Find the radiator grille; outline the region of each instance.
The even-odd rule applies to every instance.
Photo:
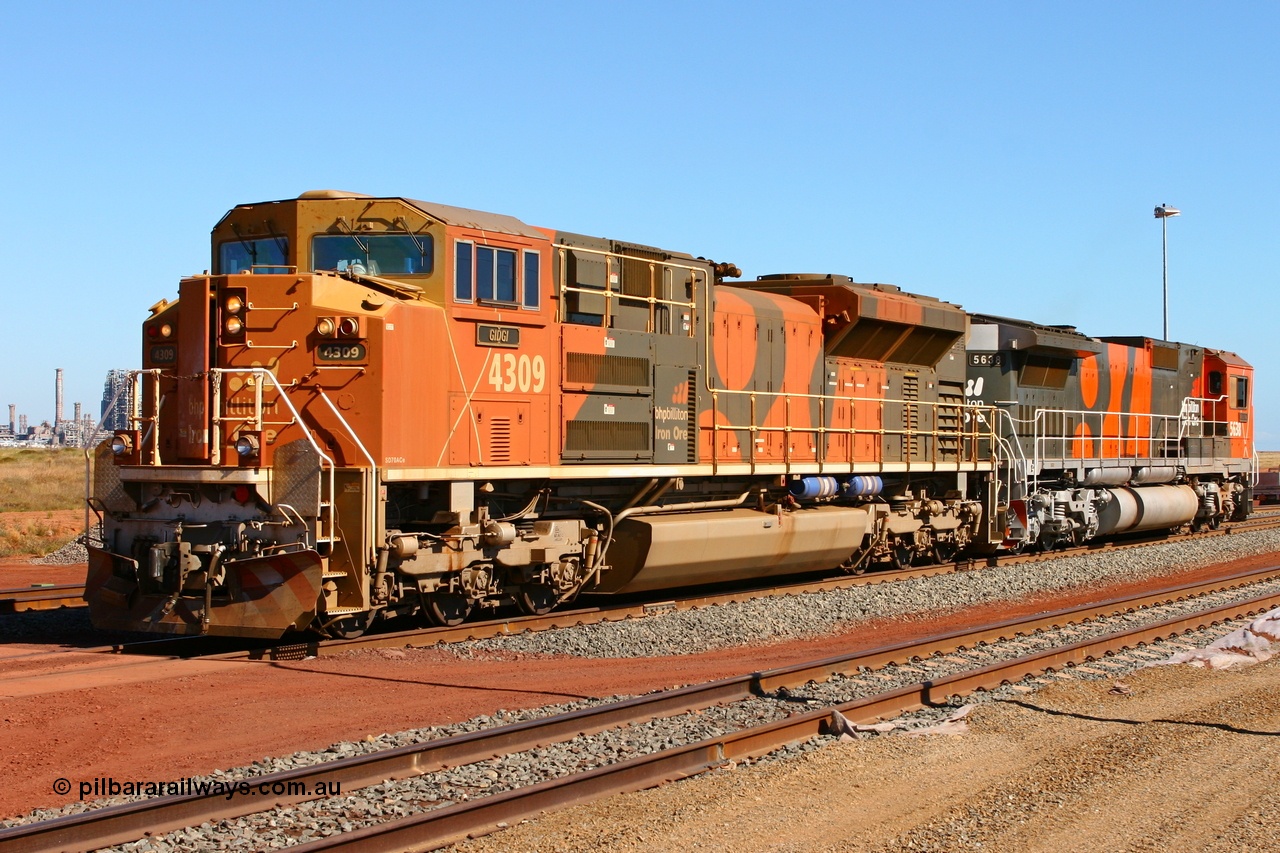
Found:
[[[650,383],[650,364],[648,358],[568,352],[565,360],[566,382],[593,386],[606,385],[648,387]]]
[[[650,424],[644,422],[582,421],[571,421],[567,424],[565,448],[566,452],[613,451],[643,452],[648,450],[648,443]]]

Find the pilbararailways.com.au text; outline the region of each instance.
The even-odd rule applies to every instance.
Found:
[[[237,796],[331,797],[341,795],[341,782],[267,781],[246,780],[234,781],[216,781],[188,778],[172,781],[138,780],[118,780],[113,777],[99,777],[78,783],[79,799],[124,796],[202,796],[223,797],[229,801]],[[72,783],[64,778],[58,778],[53,784],[54,793],[65,795],[71,793]]]

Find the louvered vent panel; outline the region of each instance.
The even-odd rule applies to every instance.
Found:
[[[919,415],[918,406],[908,402],[904,407],[904,428],[909,433],[903,436],[903,451],[905,459],[915,459],[919,454],[919,438],[915,431],[919,429]],[[919,399],[919,379],[917,375],[905,374],[903,381],[903,394],[905,400],[912,401]]]
[[[650,382],[650,363],[648,359],[635,357],[568,352],[565,360],[566,379],[568,383],[589,385],[648,386]]]
[[[625,422],[572,421],[567,424],[565,452],[602,451],[618,451],[641,452],[648,450],[648,438],[650,427],[649,423]]]
[[[649,296],[653,282],[654,275],[659,273],[650,270],[650,261],[625,256],[622,260],[623,267],[622,286],[622,292],[628,295]]]
[[[697,376],[695,371],[689,371],[687,402],[688,411],[687,426],[688,441],[687,446],[687,462],[692,463],[697,463],[697,438],[698,434],[697,415],[697,389],[696,382]]]
[[[495,417],[490,420],[490,444],[488,461],[492,463],[501,463],[510,462],[512,455],[511,418]]]

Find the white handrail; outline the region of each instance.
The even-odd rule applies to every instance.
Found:
[[[325,402],[369,463],[371,468],[371,483],[372,487],[368,492],[369,499],[366,503],[366,516],[368,549],[365,557],[372,562],[376,557],[376,545],[374,545],[377,523],[376,511],[377,491],[380,485],[378,474],[378,466],[357,434],[337,408],[322,390],[317,385],[314,389],[321,399]]]
[[[278,393],[278,398],[285,403],[313,449],[322,460],[328,470],[328,491],[330,511],[330,522],[327,540],[331,550],[336,539],[337,517],[335,482],[335,464],[332,458],[322,450],[309,429],[305,428],[303,419],[286,392],[285,388],[271,370],[263,367],[252,368],[211,368],[210,373],[219,377],[223,374],[251,374],[262,379],[269,380]],[[253,421],[260,429],[262,421],[262,407],[261,386],[255,390],[255,409]],[[216,425],[221,422],[221,414],[214,414],[216,434]],[[214,435],[217,441],[221,441],[220,435]]]

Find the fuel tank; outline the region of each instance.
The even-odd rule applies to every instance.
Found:
[[[1189,485],[1157,486],[1139,488],[1114,488],[1110,490],[1111,500],[1103,506],[1099,514],[1099,534],[1107,534],[1171,528],[1190,522],[1196,515],[1199,502],[1195,492]]]
[[[861,548],[869,523],[869,514],[861,508],[817,507],[772,514],[748,509],[646,516],[624,519],[617,527],[607,558],[612,570],[604,574],[596,592],[635,592],[798,573],[833,568],[850,558]]]

